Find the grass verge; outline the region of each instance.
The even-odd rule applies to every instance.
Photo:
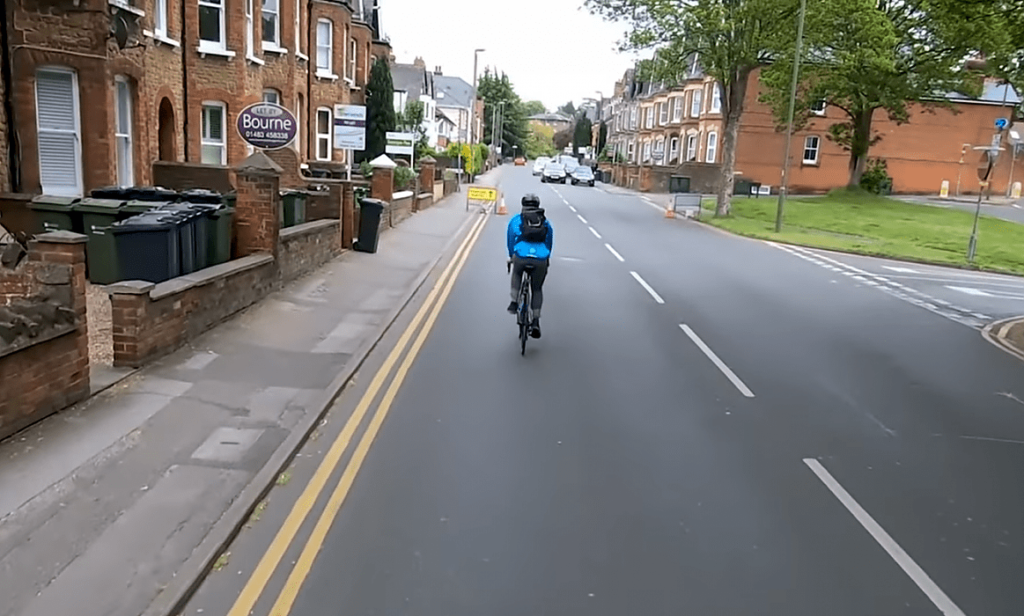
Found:
[[[983,216],[979,220],[977,254],[973,265],[968,264],[966,254],[974,214],[963,211],[910,203],[857,191],[837,190],[826,196],[788,199],[786,203],[783,231],[777,234],[773,231],[778,198],[740,198],[732,200],[732,212],[728,217],[714,218],[714,203],[704,202],[700,218],[703,222],[744,236],[866,255],[1024,275],[1024,225]]]

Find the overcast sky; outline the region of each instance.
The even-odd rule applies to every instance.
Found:
[[[605,22],[582,8],[583,0],[446,0],[442,2],[425,2],[421,0],[380,0],[381,27],[390,38],[398,63],[410,63],[420,55],[430,70],[440,65],[444,74],[458,76],[472,84],[474,48],[487,50],[480,54],[479,73],[488,65],[504,71],[523,100],[540,100],[552,111],[569,100],[578,105],[585,97],[596,97],[596,89],[610,97],[615,82],[633,63],[633,56],[616,52],[616,44],[625,31],[623,24]]]

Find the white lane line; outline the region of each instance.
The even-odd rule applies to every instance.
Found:
[[[568,199],[567,201],[563,196],[563,202],[567,205],[569,205]]]
[[[655,300],[659,304],[664,304],[664,301],[661,297],[647,282],[643,280],[637,272],[631,271],[630,273],[634,278]]]
[[[577,212],[576,208],[571,205],[569,205],[569,209],[573,212],[575,213]]]
[[[684,324],[678,325],[682,330],[720,370],[745,397],[751,398],[755,395],[718,356],[710,349],[690,327]]]
[[[917,585],[940,611],[945,616],[965,616],[963,611],[957,606],[952,601],[892,538],[853,498],[816,459],[806,458],[804,462],[891,557]]]
[[[605,242],[605,246],[612,254],[614,256],[621,262],[624,262],[624,258],[609,244]]]
[[[578,214],[577,214],[577,216],[582,223],[587,224],[589,223],[587,221],[582,215]]]
[[[591,226],[592,227],[588,227],[595,237],[602,240],[602,236]]]

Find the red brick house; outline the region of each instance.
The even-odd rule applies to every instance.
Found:
[[[608,104],[609,146],[624,163],[613,166],[612,177],[621,184],[654,191],[667,191],[671,175],[690,177],[692,190],[706,192],[717,190],[721,157],[722,118],[718,86],[694,63],[688,70],[684,82],[674,87],[636,82],[633,71],[627,71]],[[915,194],[939,193],[943,181],[949,181],[949,194],[978,192],[976,169],[983,154],[971,148],[992,144],[996,118],[1012,118],[1022,99],[1012,89],[990,80],[978,100],[949,94],[951,108],[912,106],[909,122],[899,125],[889,120],[885,111],[875,112],[872,131],[883,138],[869,150],[869,157],[884,159],[893,181],[893,192]],[[790,191],[796,193],[818,193],[846,185],[849,175],[849,153],[826,138],[828,125],[844,121],[844,112],[821,104],[818,115],[793,136],[790,173]],[[776,192],[780,180],[785,137],[777,128],[770,108],[757,100],[760,93],[759,73],[755,72],[747,95],[737,143],[736,173]],[[1005,150],[990,178],[992,194],[1006,193],[1010,178],[1010,149]],[[1014,181],[1024,181],[1024,158],[1018,153]]]
[[[294,147],[301,161],[344,162],[344,151],[332,148],[333,106],[362,100],[372,57],[391,53],[382,33],[374,0],[106,0],[6,1],[3,28],[9,47],[3,60],[3,98],[9,102],[0,141],[9,140],[20,155],[0,173],[0,189],[31,193],[81,195],[100,186],[152,184],[152,162],[162,160],[228,166],[239,163],[250,151],[233,128],[239,110],[262,99],[277,102],[294,112],[301,126]]]

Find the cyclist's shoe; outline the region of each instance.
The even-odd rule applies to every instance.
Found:
[[[541,338],[541,332],[539,322],[539,320],[534,320],[533,324],[532,324],[530,332],[530,336],[535,339]]]
[[[515,314],[517,311],[518,306],[516,302],[514,301],[513,301],[508,304],[507,311],[511,314]]]

